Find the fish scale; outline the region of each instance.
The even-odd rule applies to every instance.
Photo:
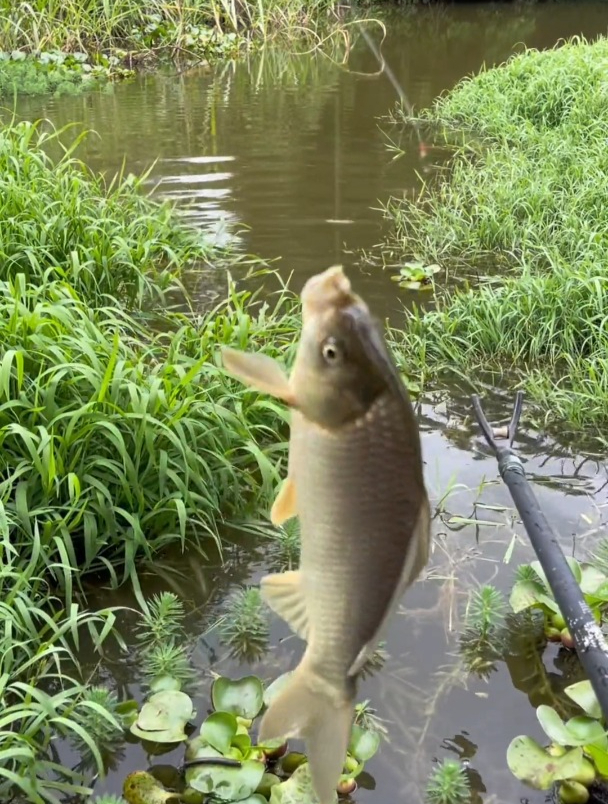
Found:
[[[329,681],[342,682],[363,644],[373,638],[381,624],[402,571],[406,550],[404,545],[411,537],[424,491],[418,456],[402,405],[389,394],[379,399],[364,420],[348,426],[339,436],[309,423],[296,412],[292,417],[292,463],[297,492],[301,538],[301,570],[306,583],[305,590],[310,622],[322,625],[311,637],[310,658],[316,671]],[[370,589],[369,578],[383,578],[381,589],[376,582]]]

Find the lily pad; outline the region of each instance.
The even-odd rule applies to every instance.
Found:
[[[185,727],[193,715],[193,704],[189,696],[182,692],[173,690],[168,690],[156,693],[144,704],[135,723],[131,725],[130,730],[133,734],[148,741],[159,743],[168,743],[179,742],[186,739]]]
[[[588,680],[583,680],[565,688],[564,692],[584,710],[586,714],[593,718],[598,719],[602,718],[602,711],[590,681]]]
[[[552,756],[531,738],[524,736],[517,736],[510,744],[507,751],[507,765],[516,778],[534,788],[540,790],[549,790],[555,782],[575,776],[580,769],[584,759],[582,748],[578,747],[572,749],[560,757]]]
[[[352,729],[348,752],[360,762],[364,762],[370,759],[377,752],[380,745],[380,735],[373,731],[364,729],[355,724]]]
[[[550,739],[559,745],[568,746],[581,746],[596,743],[600,744],[605,743],[606,739],[605,731],[597,720],[586,716],[573,717],[565,723],[552,707],[546,705],[542,705],[537,708],[537,716],[541,726]]]
[[[257,789],[264,775],[265,767],[262,762],[250,760],[242,762],[241,767],[230,767],[207,765],[186,770],[186,781],[193,788],[207,795],[211,795],[225,801],[239,801],[250,798]]]
[[[317,796],[312,785],[309,765],[307,763],[298,767],[291,777],[286,781],[272,787],[270,798],[270,804],[321,804]],[[335,793],[333,801],[337,801],[337,793]]]
[[[166,804],[169,802],[176,802],[178,798],[177,794],[165,790],[151,774],[143,771],[137,771],[128,775],[124,781],[122,794],[125,800],[130,804]]]
[[[248,719],[254,719],[262,708],[264,701],[264,690],[260,679],[255,676],[251,675],[237,680],[233,680],[223,677],[216,678],[212,685],[211,694],[213,706],[216,711],[224,711]]]
[[[269,707],[273,700],[278,696],[290,679],[294,671],[289,671],[277,677],[264,691],[263,700],[265,706]]]
[[[216,711],[207,717],[200,727],[200,737],[211,746],[225,755],[230,748],[233,739],[237,733],[237,725],[236,718],[231,713],[220,711]]]

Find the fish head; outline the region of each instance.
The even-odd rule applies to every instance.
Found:
[[[387,348],[379,326],[363,299],[353,292],[350,282],[340,266],[334,266],[308,280],[301,294],[303,327],[297,354],[291,377],[291,384],[299,411],[307,419],[325,428],[338,428],[365,416],[379,396],[389,390],[405,395],[405,388]]]

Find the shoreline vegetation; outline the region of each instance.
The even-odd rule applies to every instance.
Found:
[[[608,128],[608,40],[603,37],[592,43],[576,37],[548,51],[527,50],[500,66],[466,78],[419,115],[418,122],[430,128],[436,141],[455,146],[450,165],[437,179],[425,185],[418,199],[392,198],[384,209],[394,228],[389,239],[391,252],[442,265],[454,278],[457,285],[437,290],[435,310],[407,312],[401,336],[401,351],[411,370],[431,377],[455,371],[474,380],[477,372],[508,375],[509,383],[525,388],[546,425],[586,432],[606,445],[601,430],[608,419],[608,278],[608,207],[605,202],[608,167],[606,132]],[[395,117],[405,123],[412,122],[399,110]],[[471,273],[483,275],[468,284]]]
[[[348,49],[349,27],[346,18],[349,8],[331,0],[243,0],[237,3],[226,0],[192,0],[186,4],[161,1],[151,4],[140,3],[136,0],[93,0],[84,4],[78,0],[36,0],[26,3],[0,0],[0,98],[17,94],[72,93],[134,75],[135,71],[167,64],[182,70],[194,65],[237,56],[269,42],[291,45],[298,41],[308,49],[336,45]]]
[[[139,586],[138,567],[172,544],[193,544],[205,555],[205,542],[212,539],[221,551],[221,526],[246,514],[250,521],[270,504],[285,446],[281,439],[286,415],[281,407],[229,380],[217,365],[220,344],[259,349],[274,355],[290,352],[297,324],[292,295],[284,287],[260,302],[247,291],[237,292],[230,281],[226,300],[204,316],[165,309],[169,294],[186,296],[179,282],[180,270],[221,263],[228,255],[210,248],[202,234],[186,228],[169,205],[156,203],[141,193],[141,179],[124,175],[108,186],[71,155],[77,141],[56,161],[47,154],[49,142],[61,136],[43,123],[18,122],[0,130],[0,226],[3,272],[0,282],[0,442],[0,577],[5,624],[0,642],[0,671],[4,704],[0,740],[0,799],[5,800],[16,786],[32,804],[55,802],[87,781],[60,765],[54,752],[57,738],[76,741],[92,762],[91,775],[104,769],[96,732],[122,734],[113,693],[89,687],[72,652],[85,635],[97,651],[115,635],[116,609],[88,611],[82,580],[94,574],[111,588],[130,581],[144,613],[147,607]],[[263,273],[265,269],[250,264],[249,273]]]

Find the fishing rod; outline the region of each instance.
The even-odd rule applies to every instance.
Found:
[[[513,450],[513,442],[521,414],[523,402],[523,391],[517,391],[512,416],[506,432],[507,445],[499,445],[496,440],[500,431],[492,428],[485,415],[478,395],[472,395],[472,404],[483,435],[496,457],[500,474],[509,490],[556,601],[572,635],[578,655],[590,681],[605,718],[608,719],[608,649],[601,630],[583,596],[581,589],[572,572],[555,534],[544,515],[528,481],[523,464]]]

